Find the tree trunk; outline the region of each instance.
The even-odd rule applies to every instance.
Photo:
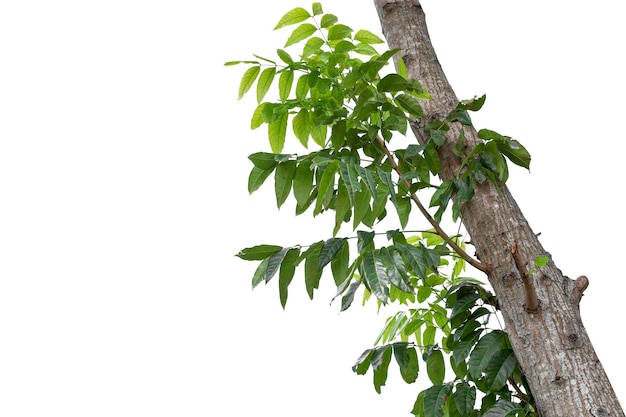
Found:
[[[585,276],[575,280],[564,276],[551,259],[545,267],[538,268],[533,265],[537,256],[549,256],[530,227],[507,188],[496,189],[490,182],[477,186],[475,196],[461,208],[461,218],[476,249],[476,256],[489,267],[488,278],[497,296],[511,344],[534,397],[539,414],[544,417],[581,416],[625,416],[618,400],[590,341],[579,314],[579,302],[587,283]],[[402,49],[397,55],[403,59],[410,77],[419,81],[432,96],[432,100],[423,103],[426,120],[413,122],[412,127],[419,141],[423,140],[424,134],[420,126],[432,119],[442,119],[457,105],[458,100],[443,72],[432,46],[419,0],[374,0],[385,36],[390,47]],[[460,168],[460,159],[451,152],[462,128],[469,149],[480,141],[475,130],[455,123],[448,133],[446,142],[439,151],[443,179],[451,179]]]

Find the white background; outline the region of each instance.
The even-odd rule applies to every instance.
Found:
[[[311,4],[285,1],[16,1],[0,3],[0,416],[227,416],[408,415],[421,386],[403,384],[393,366],[382,395],[375,394],[370,376],[357,376],[349,369],[362,350],[370,347],[386,316],[369,305],[338,314],[338,304],[328,305],[334,289],[328,276],[314,301],[308,301],[301,279],[295,278],[286,311],[281,310],[275,282],[251,291],[250,280],[256,264],[233,257],[239,249],[261,243],[306,244],[331,236],[332,218],[294,217],[292,204],[276,210],[271,183],[250,197],[246,190],[250,153],[270,150],[263,129],[252,132],[248,128],[255,95],[236,101],[242,67],[223,67],[225,61],[250,58],[252,53],[272,57],[291,31],[271,32],[279,18],[291,8]],[[530,173],[511,167],[510,188],[543,243],[566,276],[587,275],[591,282],[580,307],[589,334],[622,402],[626,401],[622,342],[625,275],[623,264],[624,118],[624,6],[615,1],[503,1],[424,0],[429,26],[440,60],[460,99],[487,93],[486,107],[473,117],[475,124],[519,139],[533,155]],[[322,6],[353,28],[381,33],[373,2],[328,0]]]

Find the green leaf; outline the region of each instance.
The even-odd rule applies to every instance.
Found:
[[[294,117],[292,121],[293,132],[296,137],[305,148],[308,144],[308,139],[313,126],[310,120],[308,109],[302,108]]]
[[[349,246],[348,242],[344,238],[341,248],[337,252],[331,261],[331,269],[334,280],[337,286],[338,286],[347,279],[350,278],[348,274],[350,255]]]
[[[285,70],[280,74],[279,79],[279,97],[281,102],[285,102],[288,98],[291,91],[292,85],[293,85],[294,75],[293,71],[289,70]]]
[[[283,248],[280,246],[263,244],[252,247],[242,249],[236,256],[244,260],[252,261],[256,261],[265,259],[270,257],[274,254]]]
[[[454,346],[453,350],[452,357],[456,363],[460,363],[460,362],[465,360],[477,343],[479,339],[483,329],[479,329],[467,335],[458,343]]]
[[[529,169],[530,164],[531,160],[531,155],[517,140],[506,138],[506,140],[499,141],[501,140],[496,141],[499,150],[512,162],[519,166]]]
[[[317,2],[312,3],[312,7],[313,15],[319,15],[323,13],[323,11],[321,3]]]
[[[419,278],[426,279],[426,275],[427,264],[422,252],[415,246],[408,244],[397,243],[396,246],[400,251],[404,259],[408,262],[412,269],[414,274],[416,274]]]
[[[436,385],[425,390],[423,399],[424,417],[443,417],[444,413],[444,407],[448,397],[451,392],[451,389],[449,385]]]
[[[455,404],[461,416],[469,416],[474,407],[476,399],[476,387],[472,386],[465,382],[456,385],[455,395],[454,398]]]
[[[288,64],[288,65],[293,63],[294,62],[292,58],[287,52],[282,49],[277,49],[277,53],[279,57],[284,63]]]
[[[322,274],[322,270],[318,268],[318,258],[324,241],[319,241],[310,246],[308,250],[303,255],[305,258],[305,284],[307,293],[310,299],[313,299],[315,289],[319,288],[319,282]]]
[[[407,226],[412,206],[410,198],[400,198],[398,201],[397,211],[399,218],[401,226],[403,229]]]
[[[371,32],[370,32],[366,30],[358,30],[354,37],[355,40],[368,44],[380,44],[385,42],[379,37]]]
[[[281,113],[275,120],[268,124],[268,135],[271,149],[275,153],[280,153],[284,146],[286,135],[287,128],[288,124],[288,113]]]
[[[470,355],[468,366],[468,370],[474,379],[478,379],[487,368],[492,358],[500,351],[506,336],[505,332],[495,330],[482,337]]]
[[[367,232],[369,231],[363,231],[359,230],[357,233],[357,248],[359,253],[363,253],[365,251],[373,248],[373,242],[375,235],[374,231]]]
[[[276,167],[279,161],[283,161],[289,159],[292,155],[284,154],[278,154],[263,152],[257,152],[248,156],[255,166],[263,170],[270,170]]]
[[[517,363],[516,357],[511,349],[503,349],[496,353],[492,358],[489,364],[485,370],[485,382],[487,390],[493,392],[500,390],[504,385],[513,372]]]
[[[328,28],[328,41],[337,40],[350,37],[351,33],[352,33],[352,29],[345,25],[341,24],[336,24]]]
[[[311,16],[308,11],[303,8],[300,7],[293,9],[285,14],[280,20],[274,29],[275,30],[279,29],[286,26],[295,24],[303,21],[307,19]]]
[[[283,248],[271,256],[269,258],[267,267],[265,271],[264,278],[265,283],[268,283],[278,271],[282,262],[285,257],[286,253],[292,248]]]
[[[388,373],[388,368],[391,358],[392,354],[392,350],[390,345],[386,345],[375,348],[371,360],[371,365],[374,372],[374,386],[377,393],[381,394],[381,387],[384,386],[387,379]]]
[[[341,160],[340,164],[339,169],[340,176],[344,183],[347,189],[351,204],[354,205],[355,201],[355,193],[361,190],[356,170],[355,164],[351,162],[347,163]]]
[[[318,186],[318,196],[314,210],[314,216],[320,213],[326,204],[328,204],[327,197],[329,201],[329,194],[331,197],[334,190],[335,182],[335,178],[338,168],[339,162],[335,160],[327,164],[325,168],[319,183]]]
[[[392,73],[387,75],[380,80],[377,85],[378,92],[393,92],[402,91],[406,89],[408,85],[408,81],[403,77],[397,74]]]
[[[318,30],[314,25],[308,23],[304,23],[296,28],[288,39],[284,47],[287,47],[294,44],[299,42],[309,37]]]
[[[324,28],[328,28],[334,25],[338,20],[338,19],[335,15],[331,14],[326,14],[322,16],[320,23],[320,27]]]
[[[371,363],[371,359],[374,349],[366,349],[360,356],[352,367],[352,370],[359,375],[364,375],[369,367]]]
[[[390,278],[388,275],[383,260],[377,253],[371,251],[364,254],[362,264],[363,272],[363,276],[367,284],[370,291],[384,304],[388,303],[389,293]]]
[[[273,169],[264,170],[254,166],[251,171],[248,180],[248,192],[251,194],[259,189],[261,186],[273,171]]]
[[[241,99],[245,93],[249,91],[256,79],[260,72],[260,66],[253,66],[248,69],[243,75],[240,83],[239,90],[238,99]]]
[[[297,204],[301,206],[305,204],[309,198],[313,189],[313,183],[314,173],[311,168],[311,164],[306,162],[301,162],[297,167],[295,173],[293,183],[293,188],[294,196],[297,202]]]
[[[343,295],[342,300],[341,307],[340,311],[342,312],[348,309],[353,302],[355,293],[362,283],[362,279],[353,282],[349,287],[345,294]]]
[[[408,79],[408,73],[405,62],[404,61],[400,56],[397,60],[398,74],[403,77],[403,78]]]
[[[453,320],[456,316],[469,310],[474,306],[476,302],[481,297],[475,293],[467,293],[458,298],[454,304],[450,316],[450,320]]]
[[[300,248],[290,248],[286,254],[281,264],[279,274],[279,294],[281,305],[283,309],[285,308],[288,296],[288,287],[292,280],[293,279],[296,267],[296,262],[300,253]]]
[[[418,356],[414,347],[408,347],[408,343],[405,342],[393,343],[393,350],[394,356],[400,368],[401,375],[404,381],[409,384],[415,382],[417,378],[419,370],[419,365]]]
[[[325,147],[326,143],[327,131],[328,128],[327,125],[321,125],[319,126],[312,126],[311,131],[311,136],[315,143],[321,147]]]
[[[320,252],[318,260],[318,269],[322,269],[329,263],[330,263],[340,250],[344,247],[344,243],[346,242],[345,238],[330,238],[324,242],[323,246]]]
[[[306,43],[303,49],[302,59],[303,58],[305,58],[318,52],[320,49],[324,44],[324,40],[318,37],[311,37]]]
[[[427,371],[429,378],[434,385],[441,385],[445,377],[445,364],[442,352],[438,349],[434,349],[429,356],[426,363]]]
[[[473,111],[477,111],[481,109],[482,108],[484,104],[486,99],[486,95],[484,95],[480,97],[475,97],[472,99],[466,100],[462,100],[457,107],[461,108],[463,110]]]
[[[385,186],[386,185],[389,190],[390,199],[397,209],[397,195],[396,195],[394,183],[393,184],[391,173],[384,170],[378,167],[377,171],[378,175]]]
[[[260,103],[263,99],[268,91],[274,78],[276,71],[276,67],[269,67],[262,71],[259,78],[257,85],[257,102]]]
[[[267,267],[269,262],[269,258],[265,258],[258,266],[253,276],[252,283],[252,287],[255,288],[259,283],[263,281]]]
[[[263,115],[263,110],[265,106],[268,103],[260,103],[254,111],[250,126],[251,130],[254,130],[261,126],[264,122]]]
[[[506,417],[516,415],[519,413],[524,413],[524,408],[519,404],[511,402],[506,400],[500,399],[496,403],[493,407],[489,408],[482,417]]]
[[[420,118],[424,117],[423,110],[418,100],[412,96],[408,94],[401,94],[395,97],[395,102],[403,109],[409,113],[414,117]]]
[[[275,190],[277,205],[279,209],[283,205],[291,191],[293,179],[294,179],[296,168],[296,160],[288,160],[278,165],[276,169],[275,178]]]

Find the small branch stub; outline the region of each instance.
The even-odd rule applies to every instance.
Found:
[[[534,285],[532,276],[529,274],[527,269],[528,261],[521,253],[518,249],[517,243],[514,243],[511,250],[512,255],[516,266],[521,276],[524,292],[526,302],[525,307],[529,313],[535,313],[539,308],[539,302]]]
[[[577,278],[574,282],[574,289],[573,291],[576,298],[576,301],[579,303],[583,295],[583,293],[589,285],[589,281],[587,277],[583,275]]]

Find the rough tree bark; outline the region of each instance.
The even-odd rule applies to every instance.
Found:
[[[528,381],[540,415],[546,416],[625,416],[623,411],[585,330],[579,312],[579,302],[588,280],[584,277],[573,280],[563,275],[551,260],[538,271],[533,271],[533,262],[538,255],[549,256],[521,212],[507,188],[498,191],[491,183],[486,182],[477,188],[475,195],[462,209],[461,218],[476,249],[476,256],[488,267],[487,276],[497,296],[511,343],[519,363]],[[459,102],[443,72],[432,46],[427,29],[423,10],[418,0],[374,0],[384,34],[390,47],[402,49],[397,55],[404,60],[410,77],[419,80],[432,96],[433,100],[423,103],[426,119],[411,124],[418,141],[423,141],[424,133],[420,126],[432,119],[443,119]],[[469,149],[480,141],[474,129],[457,124],[448,133],[446,143],[440,150],[443,179],[449,179],[459,170],[460,162],[452,150],[461,129],[465,129],[466,143]]]

